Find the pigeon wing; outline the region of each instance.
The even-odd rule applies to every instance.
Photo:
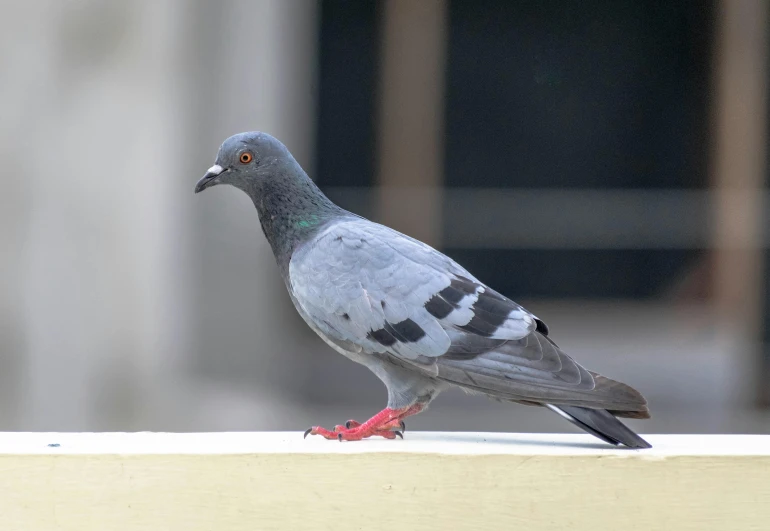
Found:
[[[503,341],[524,338],[537,327],[536,318],[519,306],[479,282],[453,260],[424,244],[386,227],[361,219],[333,223],[295,252],[289,267],[290,288],[295,299],[316,327],[335,340],[356,345],[365,352],[386,353],[436,372],[435,359],[458,349],[484,350]]]

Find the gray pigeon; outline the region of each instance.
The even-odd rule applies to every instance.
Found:
[[[650,418],[645,398],[631,387],[582,368],[555,344],[545,323],[530,312],[484,284],[456,262],[426,244],[338,207],[317,188],[284,145],[266,133],[250,132],[229,137],[220,147],[215,163],[195,186],[196,193],[218,184],[230,184],[246,192],[253,201],[293,303],[305,322],[334,350],[370,369],[388,388],[388,406],[366,422],[349,421],[330,430],[315,425],[305,433],[341,440],[358,440],[375,435],[391,439],[402,435],[405,418],[424,410],[441,391],[453,385],[503,401],[546,407],[609,444],[648,449],[650,445],[615,417]]]

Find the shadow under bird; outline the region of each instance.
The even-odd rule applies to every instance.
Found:
[[[649,444],[615,417],[650,418],[644,396],[629,386],[585,369],[556,346],[544,321],[480,281],[452,259],[424,243],[338,207],[321,192],[282,143],[264,132],[249,132],[232,136],[221,145],[215,163],[195,186],[196,193],[219,184],[229,184],[246,192],[256,207],[264,233],[271,246],[292,302],[306,323],[334,350],[370,369],[388,388],[388,407],[365,422],[349,421],[330,430],[316,425],[305,433],[338,440],[360,440],[374,435],[392,439],[403,434],[405,418],[423,411],[442,390],[455,386],[499,400],[546,407],[605,442],[635,448],[650,448]]]

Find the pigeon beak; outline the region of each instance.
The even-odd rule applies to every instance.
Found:
[[[195,192],[196,194],[208,188],[220,183],[219,177],[228,170],[217,164],[208,169],[206,173],[197,183],[195,187]]]

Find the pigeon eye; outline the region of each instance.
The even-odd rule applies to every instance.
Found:
[[[242,164],[246,164],[250,163],[253,159],[253,155],[249,152],[244,152],[240,155],[239,159]]]

